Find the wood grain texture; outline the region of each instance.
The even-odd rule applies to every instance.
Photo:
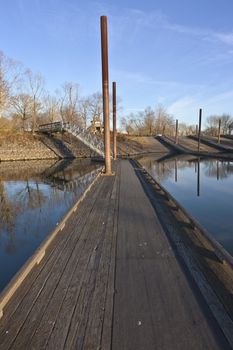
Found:
[[[195,290],[196,286],[191,279],[188,279],[182,267],[178,262],[170,244],[161,226],[157,216],[130,164],[125,161],[121,161],[122,173],[121,180],[118,225],[117,257],[116,272],[116,290],[114,308],[113,340],[112,350],[171,349],[227,349],[229,346],[208,309],[200,296]]]
[[[71,215],[64,228],[57,236],[41,263],[32,270],[6,307],[6,313],[0,321],[0,350],[35,350],[39,349],[64,350],[128,350],[177,349],[181,350],[192,349],[231,349],[192,278],[181,263],[167,238],[156,213],[129,161],[115,162],[116,176],[100,177],[76,212]]]

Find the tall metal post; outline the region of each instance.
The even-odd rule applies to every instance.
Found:
[[[101,16],[101,41],[102,63],[102,85],[103,107],[104,129],[104,137],[105,159],[105,175],[111,175],[111,165],[110,142],[110,132],[109,109],[109,90],[108,67],[108,44],[107,21],[107,16]]]
[[[176,118],[176,132],[175,139],[175,143],[178,144],[178,121]]]
[[[113,152],[114,160],[118,159],[117,158],[117,138],[116,121],[116,82],[113,82],[112,85],[113,103]]]
[[[196,125],[196,136],[198,136],[198,125]]]
[[[218,142],[220,145],[220,140],[221,126],[221,119],[219,119],[219,123],[218,132]]]
[[[202,114],[202,109],[199,109],[199,124],[198,139],[198,153],[200,150],[200,144],[201,132],[201,128]]]

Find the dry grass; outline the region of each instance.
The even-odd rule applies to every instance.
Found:
[[[5,129],[0,131],[0,147],[5,145],[12,144],[27,145],[27,144],[32,142],[35,140],[35,136],[28,132],[22,132],[9,130]]]

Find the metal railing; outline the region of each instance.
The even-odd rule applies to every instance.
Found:
[[[104,142],[94,134],[92,133],[88,130],[79,126],[72,124],[68,122],[54,122],[56,123],[51,123],[43,124],[39,126],[38,130],[42,132],[56,132],[67,131],[78,139],[96,153],[100,155],[102,157],[104,157]]]
[[[63,123],[61,122],[53,122],[55,123],[50,123],[42,124],[38,126],[38,130],[42,132],[51,132],[62,131],[62,127]]]

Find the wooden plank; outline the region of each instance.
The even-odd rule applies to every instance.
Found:
[[[128,161],[121,161],[115,177],[102,177],[95,188],[88,195],[76,214],[71,216],[61,234],[57,238],[59,245],[54,247],[41,263],[44,267],[30,276],[30,283],[25,278],[26,292],[22,290],[22,299],[17,295],[18,305],[4,325],[0,326],[0,349],[8,350],[37,349],[102,349],[106,350],[175,349],[222,349],[226,350],[230,348],[195,283],[174,251],[145,192],[132,167]]]
[[[35,265],[34,267],[30,272],[27,277],[24,281],[23,285],[18,288],[13,297],[4,308],[4,317],[0,323],[0,335],[1,331],[2,324],[6,324],[12,316],[16,311],[19,305],[26,296],[28,292],[31,288],[34,283],[46,264],[48,263],[52,265],[52,261],[54,261],[58,254],[63,248],[65,244],[69,238],[69,235],[58,235],[55,241],[53,241],[47,249],[46,254],[44,258],[40,263]],[[73,226],[76,220],[74,214],[70,219],[70,225]],[[85,200],[85,204],[80,209],[84,215],[87,202]]]
[[[109,205],[109,201],[111,193],[113,177],[105,177],[105,180],[107,192],[102,194],[101,194],[98,205],[105,214],[104,216],[105,218],[104,224],[100,225],[96,228],[96,232],[99,244],[97,248],[93,253],[88,263],[87,268],[85,279],[82,286],[77,303],[71,318],[70,323],[69,333],[68,333],[64,347],[64,349],[81,349],[83,344],[85,333],[86,325],[88,321],[89,315],[90,310],[95,288],[97,274],[99,269],[102,250],[106,229],[106,222]]]
[[[59,233],[64,226],[66,221],[72,215],[72,211],[68,211],[68,212],[62,220],[60,224],[53,231],[44,241],[36,251],[35,253],[28,261],[16,276],[12,280],[9,284],[7,288],[3,292],[0,297],[0,317],[2,317],[4,308],[16,291],[20,286],[23,282],[26,277],[37,263],[38,265],[44,257],[46,250]],[[92,185],[95,181],[94,181],[83,194],[80,198],[75,205],[76,208],[80,202],[84,199],[86,194],[89,190]]]
[[[122,170],[119,211],[116,280],[116,291],[114,309],[113,340],[112,349],[138,349],[229,349],[230,347],[213,317],[203,298],[197,290],[196,286],[191,277],[186,275],[185,267],[180,265],[162,228],[152,206],[128,162],[122,162]]]
[[[115,279],[116,257],[116,247],[117,237],[118,223],[119,201],[120,177],[120,171],[121,167],[120,164],[117,166],[116,179],[113,190],[111,199],[114,200],[115,198],[114,218],[113,235],[112,239],[111,254],[111,258],[110,262],[108,283],[107,290],[105,305],[105,310],[103,323],[103,327],[101,339],[100,349],[104,349],[109,350],[111,349],[112,337],[113,313],[114,302],[115,284]]]
[[[95,253],[98,242],[95,235],[95,230],[93,233],[93,227],[102,226],[103,220],[105,219],[104,210],[102,212],[99,203],[99,197],[92,212],[88,222],[84,228],[84,235],[82,239],[86,242],[83,246],[77,246],[75,252],[69,261],[69,265],[63,275],[49,304],[37,330],[29,345],[29,348],[36,348],[40,349],[46,346],[49,348],[54,349],[62,348],[66,338],[69,327],[69,319],[72,313],[72,308],[75,308],[76,300],[79,291],[82,286],[85,277],[87,264],[93,252]],[[44,337],[40,337],[42,333]]]
[[[112,285],[114,285],[114,273],[110,273],[112,246],[115,242],[114,241],[115,237],[114,236],[115,233],[114,228],[114,217],[116,201],[116,189],[115,185],[112,190],[109,205],[109,209],[107,218],[105,234],[100,261],[99,268],[97,273],[95,285],[95,289],[93,295],[89,316],[85,332],[85,336],[83,345],[83,349],[93,349],[100,348],[101,344],[101,338],[103,330],[105,313],[112,315],[112,309],[106,309],[106,302],[108,290],[109,286],[113,290]],[[110,348],[111,338],[109,342],[104,349]],[[113,299],[113,292],[111,298]]]
[[[28,334],[39,320],[39,317],[37,318],[43,311],[46,307],[50,295],[56,286],[56,284],[59,281],[60,275],[54,272],[61,272],[65,267],[68,259],[67,255],[62,253],[65,251],[66,247],[70,245],[72,247],[74,243],[80,237],[77,235],[70,235],[62,230],[62,234],[70,236],[66,243],[64,247],[55,258],[55,260],[50,262],[53,264],[46,264],[44,268],[29,291],[26,298],[24,298],[17,309],[17,313],[12,316],[13,323],[10,319],[7,324],[3,324],[3,330],[1,330],[0,337],[4,346],[4,350],[8,349],[15,339],[20,331],[25,322],[28,318],[29,314],[31,314],[32,318],[27,330]],[[87,211],[87,215],[82,216],[82,220],[79,224],[81,229],[85,224],[89,216]],[[101,186],[97,186],[94,192],[96,197],[101,189]],[[90,202],[91,206],[89,210],[93,207],[94,203]],[[38,309],[34,314],[33,312],[34,308]],[[73,227],[72,225],[71,229],[72,231]],[[41,302],[41,305],[37,304]],[[68,224],[67,227],[68,230]]]
[[[23,296],[21,292],[18,292],[18,288],[20,288],[21,283],[25,280],[26,276],[30,274],[30,276],[37,273],[41,271],[47,260],[50,256],[53,250],[57,248],[60,243],[60,238],[58,237],[56,244],[53,244],[53,240],[60,232],[64,226],[66,222],[70,217],[72,221],[72,214],[74,209],[76,210],[79,205],[85,197],[86,193],[88,193],[93,185],[98,179],[98,175],[97,177],[89,187],[86,190],[77,201],[73,207],[64,217],[61,222],[54,230],[50,235],[41,245],[35,253],[33,257],[27,262],[12,280],[10,283],[2,293],[1,296],[1,307],[7,310],[6,315],[5,321],[10,317],[19,304],[21,299]],[[30,281],[34,279],[29,277],[23,287],[24,292],[30,288]],[[14,302],[10,303],[12,295],[14,295]],[[26,287],[29,282],[28,289]]]

